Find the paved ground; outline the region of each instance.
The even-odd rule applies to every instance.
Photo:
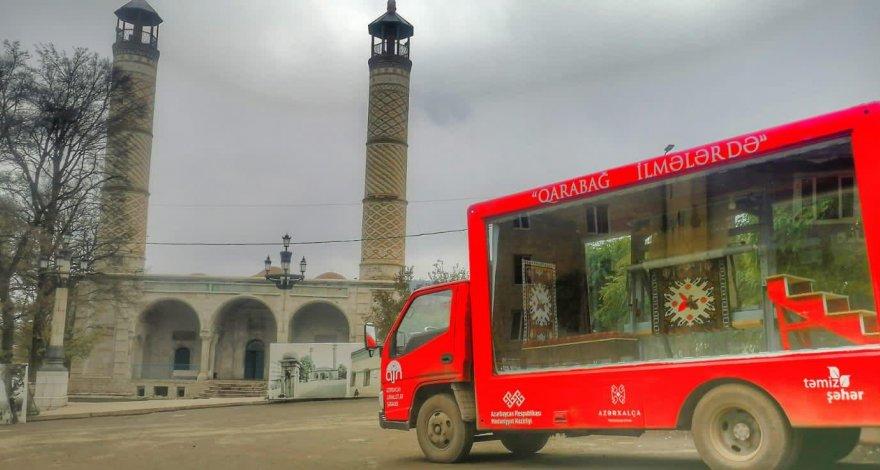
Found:
[[[63,468],[118,468],[129,470],[148,468],[179,469],[213,468],[279,469],[306,468],[424,468],[425,464],[413,432],[385,431],[378,428],[376,420],[376,401],[371,399],[310,402],[188,410],[132,416],[102,417],[38,422],[0,428],[0,469]],[[476,443],[470,461],[454,468],[547,468],[675,469],[680,470],[703,468],[687,434],[675,432],[655,432],[636,438],[598,436],[573,439],[553,438],[541,455],[529,460],[515,460],[496,442]],[[866,469],[880,467],[880,447],[860,447],[839,469]]]
[[[246,398],[217,398],[195,399],[151,400],[88,402],[71,402],[65,407],[42,412],[37,416],[28,419],[34,421],[102,416],[126,415],[151,413],[160,410],[169,411],[230,406],[249,405],[257,403],[262,404],[266,402],[265,398],[244,397]]]

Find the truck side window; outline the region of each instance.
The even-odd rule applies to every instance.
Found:
[[[395,356],[403,355],[413,350],[437,336],[447,331],[449,324],[449,320],[452,294],[451,290],[444,290],[418,297],[411,303],[395,335]]]

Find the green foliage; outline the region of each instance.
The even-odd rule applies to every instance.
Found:
[[[405,267],[395,278],[393,286],[387,290],[377,290],[373,292],[371,311],[367,316],[367,320],[375,324],[379,338],[384,337],[393,325],[396,318],[411,293],[411,285],[413,281],[413,267]]]
[[[873,292],[868,269],[868,263],[861,219],[856,219],[849,223],[837,221],[826,224],[816,220],[812,207],[799,211],[790,202],[774,206],[773,215],[774,242],[776,262],[776,272],[814,279],[814,290],[823,290],[850,296],[854,307],[873,308]],[[760,305],[762,294],[762,277],[757,256],[752,253],[735,256],[736,280],[741,305]],[[742,243],[757,244],[757,234],[747,233],[739,236]],[[827,210],[828,201],[819,201],[815,213],[822,213]]]
[[[873,290],[870,277],[862,221],[858,218],[849,223],[835,221],[834,223],[826,224],[813,218],[812,214],[794,210],[790,205],[774,209],[774,220],[777,272],[814,279],[814,289],[848,295],[854,307],[873,309]],[[817,205],[816,212],[820,214],[827,210],[828,201],[822,201]]]
[[[303,357],[300,361],[300,374],[299,381],[308,381],[308,377],[311,372],[315,370],[315,365],[310,355],[308,355]]]
[[[347,377],[347,369],[344,364],[339,364],[338,369],[337,367],[338,375],[339,379],[346,379]]]
[[[737,300],[736,307],[740,310],[748,308],[759,308],[761,304],[763,294],[758,257],[755,252],[748,252],[738,254],[733,256],[733,264],[735,268],[734,275],[734,280],[736,288]]]
[[[627,267],[631,264],[630,245],[630,238],[626,236],[593,243],[588,246],[588,260],[590,295],[590,308],[594,331],[609,331],[620,330],[629,316],[627,280]]]

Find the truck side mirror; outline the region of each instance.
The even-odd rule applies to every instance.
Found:
[[[378,344],[376,327],[373,323],[369,322],[364,324],[364,346],[368,353],[371,358],[374,350],[378,349]]]

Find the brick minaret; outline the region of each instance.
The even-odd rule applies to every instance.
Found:
[[[389,0],[386,13],[371,23],[368,28],[372,41],[371,57],[369,61],[370,85],[366,158],[365,195],[363,202],[362,242],[360,276],[361,280],[392,280],[404,265],[405,257],[407,143],[410,73],[412,64],[409,57],[410,39],[414,32],[414,27],[397,13],[395,0]]]
[[[106,165],[111,179],[105,187],[103,196],[104,208],[101,232],[104,241],[113,246],[114,256],[103,264],[106,271],[120,273],[139,273],[144,269],[150,164],[157,67],[159,57],[158,42],[158,27],[162,20],[156,11],[144,0],[132,0],[114,12],[117,17],[116,41],[113,46],[113,71],[115,79],[124,81],[125,85],[118,87],[120,92],[116,97],[126,94],[123,99],[112,99],[109,111],[109,124]]]

